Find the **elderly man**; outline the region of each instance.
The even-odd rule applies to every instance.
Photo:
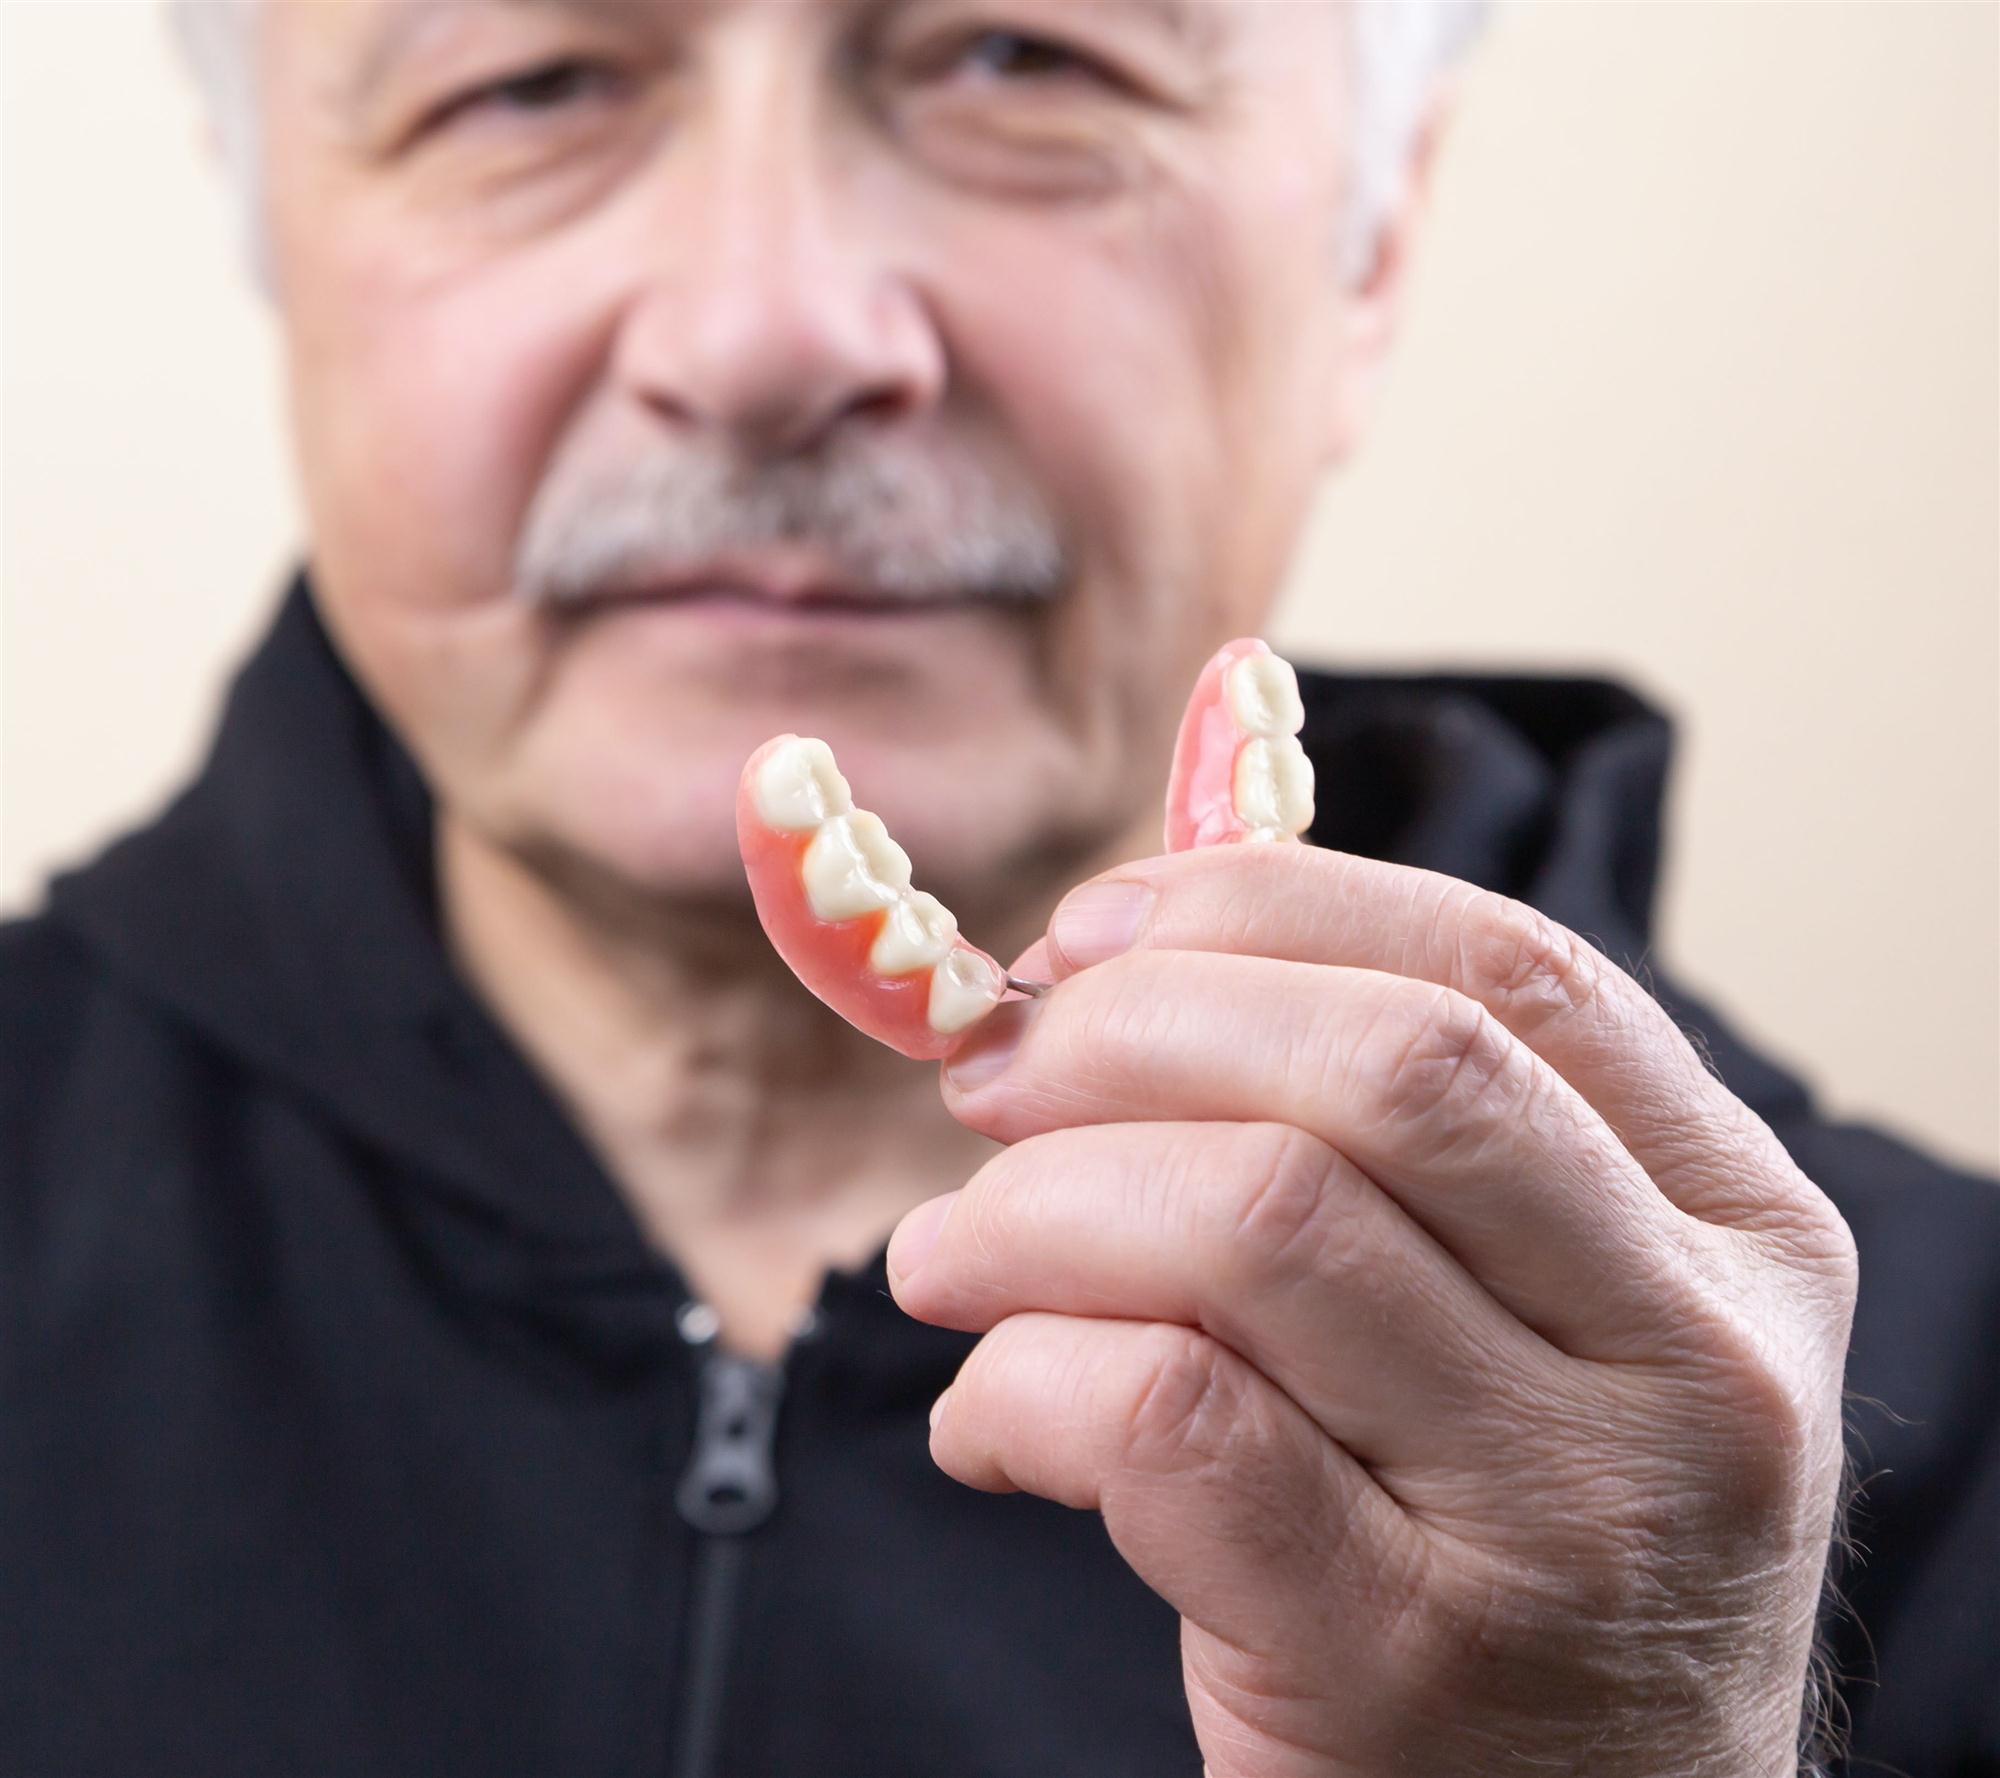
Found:
[[[1863,1465],[1893,1464],[1857,1593],[1882,1666],[1862,1745],[1917,1772],[1995,1770],[1994,1657],[1980,1588],[1998,1477],[1967,1340],[2000,1303],[1994,1197],[1874,1136],[1820,1124],[1800,1090],[1649,973],[1641,986],[1664,728],[1606,685],[1308,678],[1308,739],[1323,788],[1317,847],[1151,856],[1174,713],[1205,653],[1262,621],[1319,476],[1353,450],[1402,295],[1443,67],[1474,9],[1208,0],[361,0],[201,11],[192,19],[283,329],[311,562],[235,690],[211,760],[187,796],[4,935],[6,1408],[0,1575],[9,1615],[0,1765],[17,1774],[1036,1774],[1336,1778],[1413,1773],[1778,1774],[1819,1759],[1815,1630],[1843,1486],[1842,1385],[1860,1244],[1870,1266],[1853,1381],[1898,1409]],[[742,760],[781,729],[824,735],[969,930],[1057,985],[996,1015],[937,1080],[823,1014],[776,961],[749,911],[730,820]]]

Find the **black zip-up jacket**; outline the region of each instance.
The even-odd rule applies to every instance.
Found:
[[[925,1414],[972,1342],[907,1320],[887,1297],[881,1263],[827,1277],[814,1322],[776,1371],[728,1363],[702,1342],[686,1291],[545,1090],[451,972],[434,924],[425,788],[331,649],[302,581],[235,686],[206,768],[162,818],[55,885],[46,911],[0,930],[0,1772],[8,1778],[542,1775],[683,1778],[1198,1778],[1172,1612],[1124,1568],[1095,1517],[959,1487],[928,1460]],[[1853,1526],[1867,1559],[1846,1572],[1853,1614],[1830,1623],[1863,1756],[1920,1778],[2000,1773],[2000,1442],[1994,1346],[2000,1326],[2000,1193],[1871,1130],[1822,1122],[1802,1088],[1657,975],[1647,937],[1669,737],[1664,721],[1623,689],[1581,680],[1308,676],[1307,744],[1326,788],[1319,842],[1436,869],[1521,896],[1636,967],[1848,1216],[1864,1277],[1851,1368],[1860,1466],[1872,1479]]]

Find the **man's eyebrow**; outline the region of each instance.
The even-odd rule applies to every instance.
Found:
[[[571,12],[629,21],[635,12],[646,10],[642,0],[394,0],[379,9],[379,22],[363,42],[350,75],[341,82],[341,96],[351,111],[361,111],[414,44],[447,17],[476,6],[519,11]],[[1077,0],[1081,3],[1099,4],[1149,21],[1186,46],[1197,51],[1211,51],[1228,22],[1223,15],[1231,9],[1215,0]]]
[[[397,0],[378,9],[378,23],[365,38],[351,73],[341,84],[341,95],[351,111],[361,111],[414,44],[449,17],[480,9],[590,14],[603,18],[630,18],[637,8],[635,0]]]

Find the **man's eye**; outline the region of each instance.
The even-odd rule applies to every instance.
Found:
[[[1048,38],[1004,29],[989,29],[965,41],[953,66],[985,79],[1020,82],[1047,81],[1068,75],[1109,80],[1108,72],[1091,57]]]
[[[439,121],[479,109],[503,113],[532,114],[555,112],[584,101],[614,95],[620,82],[617,71],[607,65],[579,58],[558,59],[485,84],[464,93],[444,107]]]

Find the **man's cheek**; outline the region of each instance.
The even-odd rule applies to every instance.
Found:
[[[525,614],[505,609],[489,616],[440,618],[438,613],[406,606],[347,614],[361,620],[346,647],[372,692],[429,777],[451,799],[483,800],[479,788],[505,776],[534,729],[553,662],[548,640]]]
[[[351,306],[371,322],[304,371],[304,383],[323,412],[302,430],[318,444],[345,529],[322,529],[322,535],[351,535],[365,571],[418,602],[458,607],[508,593],[521,522],[560,439],[593,391],[601,331],[586,318],[567,320],[531,291],[517,300],[512,281],[496,278],[398,306],[399,292],[366,293]]]

